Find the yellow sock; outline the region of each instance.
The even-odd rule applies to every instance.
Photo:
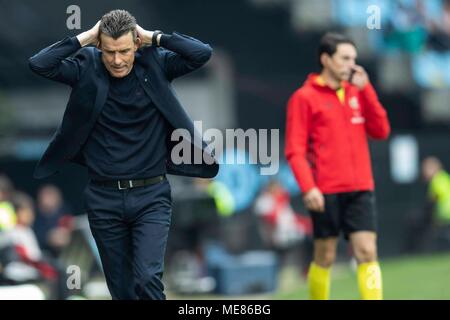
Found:
[[[371,262],[367,263],[362,263],[358,265],[357,274],[359,289],[362,300],[382,300],[382,281],[381,270],[378,262]]]
[[[312,262],[309,269],[308,276],[309,294],[311,300],[328,300],[330,291],[330,280],[331,268],[323,268]]]

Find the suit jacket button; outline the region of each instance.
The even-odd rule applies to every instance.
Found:
[[[146,82],[149,80],[146,78],[143,80]]]

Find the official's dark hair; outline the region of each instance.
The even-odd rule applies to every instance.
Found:
[[[99,28],[100,32],[113,38],[113,39],[117,39],[131,31],[133,36],[133,40],[137,39],[136,38],[136,21],[135,17],[125,10],[116,9],[109,12],[102,16]]]
[[[321,57],[324,52],[330,56],[331,56],[335,54],[337,50],[338,45],[343,44],[350,44],[354,46],[356,49],[356,46],[354,42],[348,37],[342,34],[329,32],[330,33],[327,33],[321,38],[318,51],[318,56],[319,64],[322,68],[323,66],[321,61]]]

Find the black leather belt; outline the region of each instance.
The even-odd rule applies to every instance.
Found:
[[[165,179],[165,175],[162,175],[158,176],[144,179],[128,180],[112,180],[106,181],[92,180],[91,182],[95,185],[110,188],[114,188],[120,190],[128,189],[132,188],[145,186],[158,183],[164,180]]]

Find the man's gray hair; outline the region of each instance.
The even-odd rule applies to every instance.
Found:
[[[113,38],[113,39],[117,39],[131,31],[133,36],[133,40],[137,39],[136,38],[136,21],[135,17],[125,10],[117,9],[109,12],[102,16],[99,28],[100,34],[102,33]]]

